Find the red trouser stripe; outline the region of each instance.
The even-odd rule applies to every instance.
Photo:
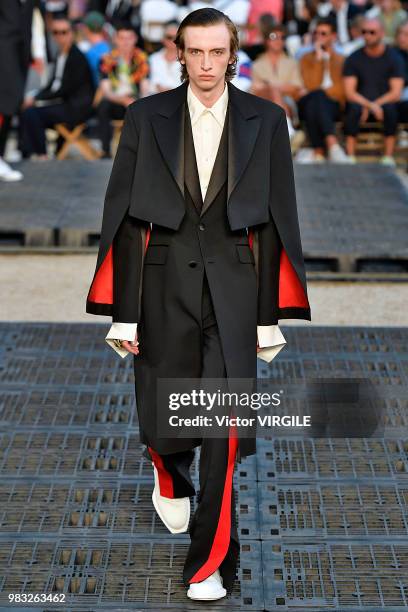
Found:
[[[231,500],[233,475],[236,453],[238,445],[238,438],[236,434],[236,425],[229,428],[233,433],[229,436],[228,449],[228,462],[224,485],[220,514],[215,535],[208,559],[189,581],[189,583],[202,581],[212,574],[220,565],[225,557],[229,548],[231,525]]]
[[[170,498],[174,498],[173,480],[171,475],[165,468],[161,456],[155,451],[150,447],[148,447],[150,453],[152,457],[153,461],[158,473],[160,495]]]

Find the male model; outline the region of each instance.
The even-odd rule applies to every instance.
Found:
[[[135,387],[141,439],[154,468],[155,484],[152,499],[157,513],[172,533],[187,531],[190,513],[190,498],[195,492],[189,473],[195,446],[201,445],[198,506],[189,528],[191,543],[184,566],[183,579],[191,599],[208,600],[223,598],[234,583],[239,549],[232,482],[235,461],[256,452],[255,438],[239,438],[231,427],[228,437],[179,438],[173,439],[157,436],[156,384],[163,378],[256,378],[257,346],[267,360],[285,344],[278,326],[279,318],[311,319],[298,223],[291,153],[285,113],[278,105],[237,89],[229,82],[234,74],[238,44],[237,30],[229,18],[216,9],[206,8],[191,12],[180,25],[175,42],[178,47],[183,83],[175,89],[138,100],[128,108],[105,199],[100,247],[94,276],[87,299],[87,313],[111,315],[113,323],[106,340],[122,355],[134,353]]]

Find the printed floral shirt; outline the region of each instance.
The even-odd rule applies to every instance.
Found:
[[[149,69],[148,56],[142,49],[135,47],[130,63],[125,62],[119,54],[118,50],[114,49],[110,52],[103,55],[100,61],[99,67],[100,79],[108,78],[111,83],[112,88],[112,92],[126,95],[137,96],[139,92],[139,82],[149,74]]]

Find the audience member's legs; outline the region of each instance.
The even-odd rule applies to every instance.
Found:
[[[408,100],[404,100],[397,103],[398,122],[404,123],[408,123]]]
[[[326,144],[329,148],[333,144],[337,143],[337,139],[335,133],[335,122],[340,113],[339,103],[335,100],[331,98],[322,90],[319,90],[320,95],[316,97],[316,101],[318,108],[318,114],[320,125],[320,129],[325,139]]]
[[[319,118],[319,111],[320,105],[319,101],[320,93],[319,91],[313,91],[302,97],[298,102],[299,118],[305,122],[306,129],[312,148],[323,154],[325,144]]]
[[[38,155],[47,155],[46,146],[45,129],[53,126],[57,123],[71,122],[71,118],[69,110],[64,104],[60,104],[43,107],[30,107],[24,110],[21,116],[22,124],[22,154],[27,157],[34,153]]]
[[[103,152],[105,156],[110,156],[110,147],[112,134],[111,119],[123,119],[126,111],[126,107],[122,105],[114,103],[106,99],[102,99],[96,110],[99,124],[99,131]]]
[[[346,139],[346,150],[349,155],[354,156],[355,154],[356,138],[358,134],[359,130],[359,124],[362,111],[362,107],[360,104],[352,102],[347,102],[345,111],[344,132]]]
[[[396,103],[389,103],[382,106],[384,114],[384,134],[385,138],[384,147],[384,155],[388,157],[393,155],[395,146],[395,137],[397,129],[398,123],[398,111]]]

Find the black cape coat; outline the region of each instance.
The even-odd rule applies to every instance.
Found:
[[[256,325],[273,325],[286,318],[311,319],[298,221],[291,151],[285,113],[278,105],[242,91],[229,82],[229,117],[227,125],[228,152],[225,195],[226,211],[224,226],[210,248],[218,257],[219,264],[207,270],[226,363],[227,376],[234,378],[255,376],[250,359],[245,354],[253,350],[256,355]],[[95,272],[87,298],[86,309],[88,313],[112,316],[112,321],[142,324],[142,334],[151,327],[162,328],[162,334],[150,335],[146,354],[156,356],[143,361],[145,378],[166,377],[199,377],[187,366],[175,371],[173,362],[196,363],[196,343],[191,343],[192,355],[188,356],[188,344],[178,347],[173,337],[174,360],[167,352],[168,368],[157,365],[163,352],[164,320],[172,308],[165,300],[177,301],[173,283],[168,280],[169,273],[176,279],[182,263],[176,246],[184,234],[188,220],[185,187],[191,177],[185,177],[185,118],[187,82],[174,89],[138,100],[128,107],[105,198],[100,244]],[[200,217],[206,224],[217,223],[213,202],[223,183],[221,175],[211,178]],[[155,449],[159,452],[176,452],[187,447],[185,440]],[[196,276],[186,276],[186,282],[198,296],[199,288],[194,286]],[[152,295],[150,307],[144,307],[141,321],[143,298],[148,291]],[[241,456],[255,452],[254,445],[242,445]],[[181,240],[186,256],[186,264],[193,251]],[[187,288],[180,284],[180,295],[186,295],[184,303],[188,303]],[[247,263],[253,263],[256,273],[252,278]],[[214,224],[209,235],[216,236],[218,227]],[[194,316],[196,312],[187,312],[185,317]],[[157,301],[165,307],[157,309]],[[139,414],[147,411],[144,405]]]

